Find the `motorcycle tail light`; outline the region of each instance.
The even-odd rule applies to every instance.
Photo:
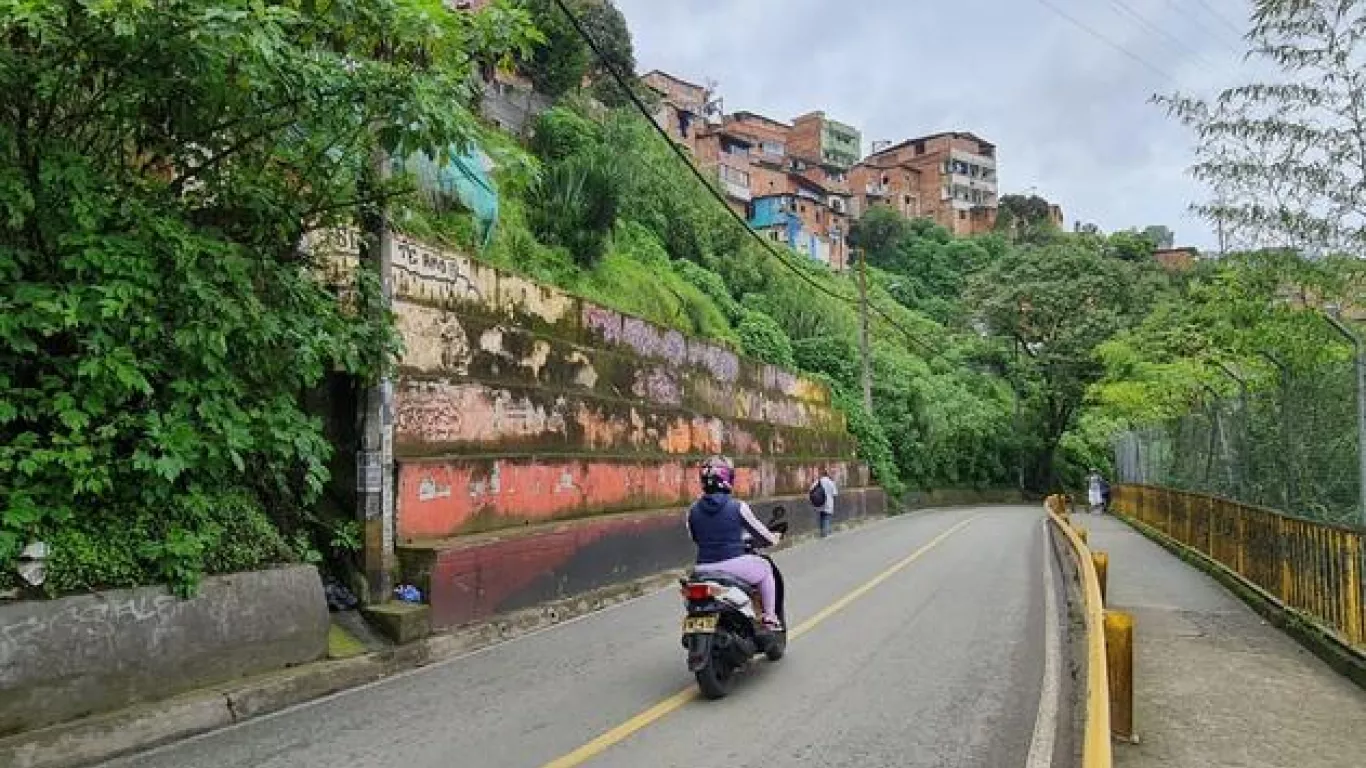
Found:
[[[686,585],[682,591],[685,598],[692,601],[701,601],[710,599],[713,595],[713,589],[712,585],[704,583],[691,583]]]

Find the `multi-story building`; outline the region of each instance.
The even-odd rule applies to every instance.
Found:
[[[862,140],[860,132],[851,126],[827,118],[823,112],[815,111],[793,119],[789,142],[789,150],[794,154],[813,159],[824,165],[841,170],[847,171],[860,161],[862,154]]]
[[[749,111],[738,111],[719,120],[708,119],[712,95],[706,88],[655,70],[641,79],[660,96],[660,107],[653,119],[678,143],[692,151],[696,164],[715,180],[733,210],[746,216],[751,224],[772,238],[839,270],[846,265],[850,207],[849,170],[857,161],[862,139],[856,130],[816,112],[801,116],[790,124]]]
[[[729,130],[723,126],[711,126],[695,140],[695,152],[698,164],[703,170],[714,175],[730,206],[738,213],[747,215],[752,193],[754,175],[758,172],[751,160],[753,141],[745,135]]]
[[[994,226],[998,197],[995,146],[968,132],[946,132],[905,141],[875,152],[863,160],[852,172],[853,192],[857,197],[855,213],[861,216],[871,205],[890,204],[908,216],[931,218],[957,235],[977,234],[988,231]]]
[[[659,94],[660,100],[654,119],[673,139],[691,151],[695,151],[698,136],[707,132],[707,114],[710,95],[706,87],[689,82],[655,69],[641,77],[641,81]]]

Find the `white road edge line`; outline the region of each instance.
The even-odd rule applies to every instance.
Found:
[[[1056,584],[1052,560],[1053,549],[1048,528],[1049,522],[1046,518],[1043,522],[1043,579],[1045,612],[1044,623],[1045,645],[1043,678],[1040,691],[1040,700],[1025,768],[1050,768],[1053,762],[1060,696],[1059,681],[1061,641],[1056,601]]]

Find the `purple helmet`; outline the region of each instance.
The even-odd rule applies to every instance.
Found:
[[[700,478],[704,493],[732,493],[735,476],[734,464],[726,456],[716,455],[705,460],[700,467]]]

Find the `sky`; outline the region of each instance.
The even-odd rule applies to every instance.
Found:
[[[1162,223],[1175,231],[1177,244],[1213,249],[1217,242],[1208,226],[1188,211],[1190,203],[1205,199],[1204,189],[1186,173],[1193,159],[1191,133],[1149,100],[1154,93],[1206,96],[1250,79],[1241,36],[1251,7],[1247,0],[615,0],[632,30],[639,73],[660,69],[698,84],[714,80],[726,111],[748,110],[783,120],[818,109],[863,131],[865,154],[874,140],[896,141],[946,130],[970,131],[996,144],[1001,193],[1036,193],[1063,207],[1069,228],[1075,221],[1094,222],[1107,231]]]

